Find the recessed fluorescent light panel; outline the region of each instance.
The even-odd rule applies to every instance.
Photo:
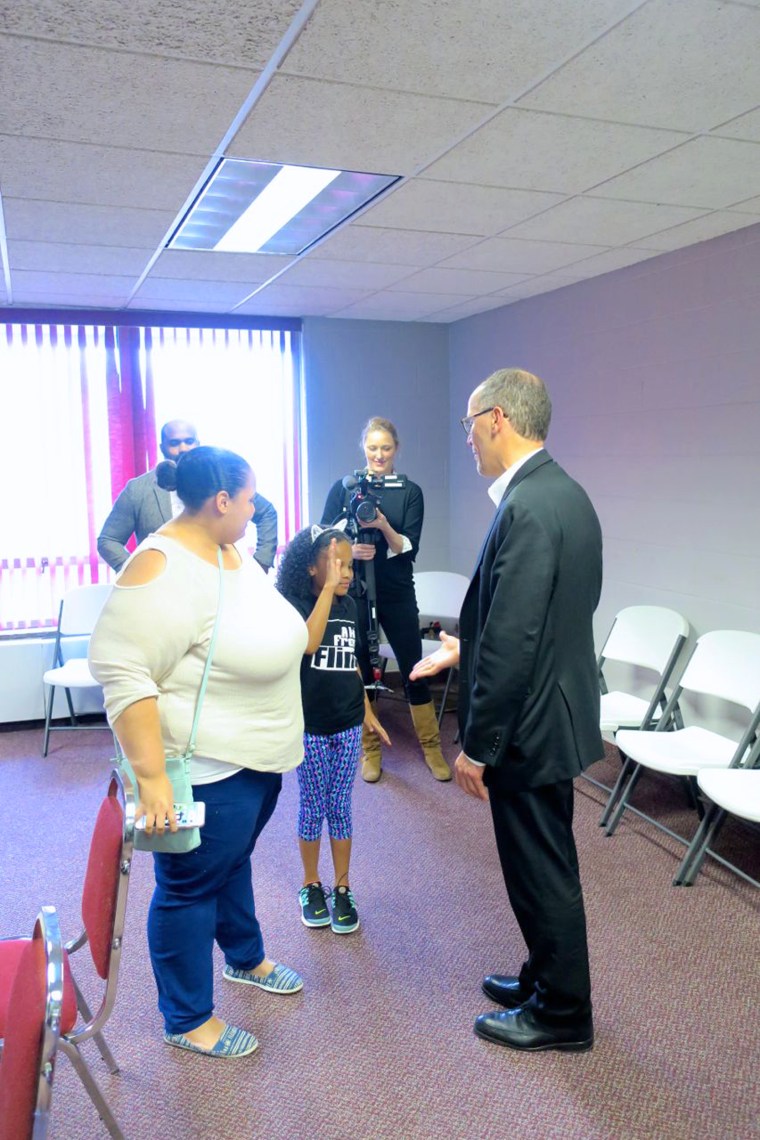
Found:
[[[400,176],[354,172],[232,159],[223,159],[167,245],[168,248],[227,252],[266,253],[294,256],[300,254],[398,180]]]

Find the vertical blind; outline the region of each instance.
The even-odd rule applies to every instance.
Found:
[[[238,451],[256,471],[258,488],[278,510],[280,542],[287,542],[302,522],[301,453],[300,334],[290,330],[171,328],[54,324],[7,324],[0,327],[0,385],[3,413],[0,417],[0,473],[3,500],[0,545],[0,632],[53,627],[62,595],[73,586],[109,580],[112,572],[96,553],[97,536],[115,498],[128,479],[151,469],[157,459],[157,435],[163,422],[180,417],[196,425],[201,442]]]

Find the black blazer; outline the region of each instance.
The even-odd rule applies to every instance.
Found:
[[[599,600],[602,577],[602,541],[599,521],[586,493],[543,449],[526,461],[508,487],[480,553],[460,617],[461,648],[459,714],[462,748],[467,756],[497,769],[500,788],[528,788],[571,778],[604,754],[599,725],[599,687],[591,618]]]

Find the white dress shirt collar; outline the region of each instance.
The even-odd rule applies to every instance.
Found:
[[[522,466],[539,451],[544,450],[543,446],[540,446],[514,463],[495,480],[488,488],[488,493],[494,504],[498,507],[511,481]]]

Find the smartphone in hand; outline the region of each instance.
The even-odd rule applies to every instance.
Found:
[[[196,801],[191,803],[173,805],[178,829],[184,829],[203,826],[205,822],[205,803]],[[145,815],[135,823],[136,829],[141,830],[145,829]],[[168,819],[165,825],[168,829]]]

